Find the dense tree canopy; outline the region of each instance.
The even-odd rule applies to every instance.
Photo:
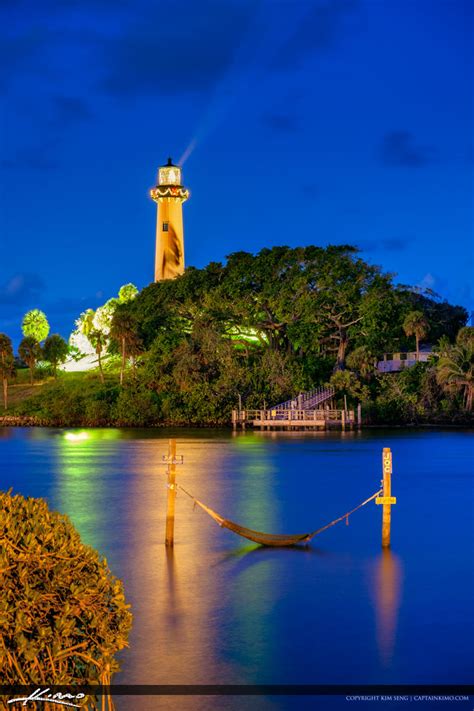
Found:
[[[273,405],[296,396],[301,391],[329,383],[334,387],[337,407],[362,402],[365,416],[377,422],[454,421],[472,409],[472,339],[466,327],[467,313],[462,306],[452,306],[434,294],[396,284],[392,275],[363,260],[354,246],[342,246],[263,249],[256,255],[240,251],[229,256],[225,264],[211,263],[203,269],[189,268],[178,278],[154,283],[137,293],[128,285],[96,312],[87,310],[76,322],[75,338],[85,340],[98,359],[99,374],[91,373],[88,388],[67,391],[60,385],[39,403],[39,411],[54,420],[67,409],[67,423],[144,425],[160,422],[209,424],[226,423],[238,401],[247,409]],[[410,351],[422,339],[439,350],[430,363],[420,363],[399,373],[380,374],[376,363],[387,353]]]
[[[241,251],[230,255],[226,264],[212,263],[203,269],[189,268],[177,279],[153,283],[129,302],[117,306],[113,320],[124,327],[115,330],[115,340],[121,343],[123,373],[125,347],[119,335],[120,330],[143,343],[144,352],[140,359],[139,382],[157,395],[163,415],[179,412],[186,421],[206,421],[234,405],[239,395],[248,407],[277,402],[293,396],[298,391],[331,381],[341,395],[364,400],[375,398],[379,388],[376,364],[385,352],[413,350],[413,335],[428,338],[445,334],[451,339],[467,319],[467,311],[394,283],[393,276],[364,261],[353,246],[344,246],[264,249],[256,255]],[[331,379],[332,374],[348,368],[352,374]],[[411,317],[417,322],[406,329]]]
[[[300,248],[277,247],[263,250],[256,255],[240,252],[230,255],[226,264],[212,263],[202,270],[188,268],[184,275],[174,280],[155,283],[146,288],[130,303],[120,307],[135,316],[145,347],[150,347],[157,335],[165,329],[188,334],[196,318],[211,324],[223,335],[246,347],[257,346],[306,358],[310,356],[328,357],[336,368],[344,368],[347,353],[352,349],[364,345],[376,356],[394,350],[410,349],[411,343],[402,326],[409,312],[419,311],[437,340],[445,332],[452,340],[467,318],[465,309],[438,302],[404,287],[395,286],[392,275],[382,273],[379,267],[367,264],[352,246],[332,246],[325,248],[313,247]]]

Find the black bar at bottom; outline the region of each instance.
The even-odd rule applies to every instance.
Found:
[[[65,693],[73,694],[98,695],[108,694],[113,696],[130,695],[153,695],[162,696],[166,695],[203,696],[278,696],[331,695],[372,696],[377,694],[431,696],[474,696],[474,685],[321,685],[265,684],[261,685],[217,684],[193,685],[166,684],[154,685],[113,685],[109,686],[93,685],[76,685],[72,686],[56,685],[44,686],[19,684],[17,685],[0,685],[0,696],[27,696],[39,690],[44,694]]]

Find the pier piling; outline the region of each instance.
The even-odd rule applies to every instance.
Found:
[[[175,510],[176,488],[176,439],[169,439],[168,456],[167,505],[166,527],[165,544],[168,548],[174,546],[174,530]]]
[[[383,498],[391,498],[391,485],[392,463],[392,456],[390,448],[384,448],[382,457],[383,461]],[[383,503],[382,526],[382,547],[390,547],[391,527],[391,503],[385,502]]]

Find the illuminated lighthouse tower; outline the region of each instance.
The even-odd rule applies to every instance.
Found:
[[[167,164],[158,169],[158,183],[150,192],[151,197],[157,204],[156,250],[155,255],[155,281],[159,281],[174,278],[184,272],[184,237],[182,207],[182,203],[188,199],[189,191],[181,184],[181,171],[180,167],[173,165],[170,157]]]

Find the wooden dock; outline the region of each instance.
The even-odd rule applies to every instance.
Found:
[[[240,428],[244,429],[248,426],[263,429],[284,429],[291,430],[314,429],[326,429],[339,428],[343,430],[361,426],[361,409],[359,404],[357,411],[351,410],[317,409],[269,409],[232,411],[232,423],[234,429]]]

